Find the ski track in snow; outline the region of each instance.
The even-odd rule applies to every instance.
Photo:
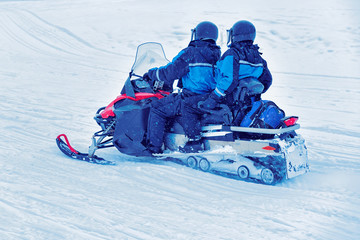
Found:
[[[54,3],[50,1],[0,1],[0,112],[1,116],[0,139],[0,239],[317,239],[358,239],[360,235],[360,140],[359,107],[360,101],[359,68],[359,52],[360,27],[356,26],[360,10],[358,2],[349,0],[339,6],[335,0],[327,1],[324,12],[322,4],[305,1],[305,5],[289,5],[283,0],[271,7],[258,0],[253,3],[238,1],[214,2],[201,11],[206,1],[123,1],[109,0],[102,2],[61,0]],[[218,24],[222,33],[238,19],[240,15],[254,21],[259,28],[258,40],[274,76],[274,83],[264,98],[273,100],[289,115],[299,115],[302,128],[298,131],[307,141],[311,173],[274,186],[266,186],[194,170],[173,162],[137,159],[119,154],[115,149],[99,151],[98,155],[117,162],[116,166],[94,165],[66,158],[57,148],[54,138],[61,133],[68,134],[73,145],[81,151],[86,151],[92,134],[99,129],[92,117],[98,108],[108,104],[119,92],[132,64],[137,44],[148,41],[162,42],[169,60],[188,43],[190,36],[188,29],[205,18]],[[224,52],[226,39],[222,34],[219,40]],[[337,58],[344,61],[340,68],[334,65]],[[328,28],[327,22],[333,23],[332,28]],[[156,9],[156,14],[148,9]],[[316,29],[317,24],[323,28]]]

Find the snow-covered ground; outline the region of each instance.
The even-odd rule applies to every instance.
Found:
[[[13,1],[0,0],[0,239],[255,239],[360,239],[360,23],[360,2],[356,0],[291,1],[285,0],[227,0],[221,1],[191,0],[102,0]],[[56,148],[55,137],[61,133],[67,133],[78,150],[86,151],[93,132],[100,130],[93,119],[96,109],[106,105],[118,95],[134,59],[137,44],[149,41],[161,42],[169,59],[173,58],[190,41],[190,31],[199,21],[210,20],[217,24],[221,32],[219,43],[226,51],[226,30],[243,18],[253,22],[258,30],[256,41],[260,46],[274,78],[274,83],[264,98],[273,100],[290,115],[299,115],[302,128],[298,131],[307,141],[311,172],[276,186],[268,186],[240,181],[190,169],[174,163],[136,159],[119,154],[115,149],[99,151],[98,155],[117,162],[117,166],[100,166],[72,160],[66,157]]]

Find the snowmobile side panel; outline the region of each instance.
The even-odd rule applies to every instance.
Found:
[[[282,154],[278,152],[279,147],[277,142],[276,141],[268,140],[270,141],[264,140],[251,140],[253,141],[245,140],[226,141],[216,140],[206,140],[204,141],[205,147],[205,149],[217,149],[222,148],[229,147],[237,154],[248,156],[259,156],[278,155],[282,156]]]
[[[301,125],[297,124],[296,124],[290,127],[277,129],[255,128],[241,127],[234,126],[214,125],[205,126],[201,129],[204,131],[214,132],[222,130],[222,131],[226,131],[243,132],[252,133],[271,134],[281,134],[299,129]]]

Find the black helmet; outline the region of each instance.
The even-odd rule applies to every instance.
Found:
[[[211,22],[207,21],[206,21],[199,23],[193,30],[192,28],[192,33],[191,40],[194,40],[211,39],[215,41],[216,41],[218,37],[218,29],[216,25]]]
[[[232,44],[234,42],[246,41],[247,40],[254,41],[256,34],[256,30],[254,25],[250,22],[245,20],[241,20],[241,21],[236,22],[230,30],[228,30],[228,44],[231,40]]]

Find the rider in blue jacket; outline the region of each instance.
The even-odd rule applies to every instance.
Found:
[[[192,31],[191,41],[188,47],[182,50],[170,63],[165,66],[151,69],[144,75],[144,79],[154,82],[158,85],[162,85],[165,90],[171,89],[175,80],[179,79],[178,87],[182,88],[182,93],[173,93],[166,97],[152,102],[148,121],[147,136],[147,149],[152,153],[160,153],[163,142],[165,126],[169,119],[181,115],[182,104],[184,100],[199,95],[203,95],[211,92],[216,88],[216,83],[214,78],[216,62],[220,59],[221,53],[220,47],[215,44],[218,37],[218,30],[215,24],[206,21],[198,24]]]
[[[235,91],[240,82],[246,79],[249,80],[253,79],[257,80],[264,85],[263,91],[262,93],[266,92],[272,83],[272,77],[265,60],[261,57],[261,53],[258,51],[259,47],[253,44],[255,38],[256,32],[254,25],[247,21],[242,20],[235,23],[229,31],[228,39],[229,49],[225,52],[217,64],[216,79],[216,89],[210,94],[206,95],[207,97],[199,106],[190,102],[184,104],[183,117],[187,123],[186,129],[193,137],[194,141],[187,143],[189,151],[195,152],[201,150],[201,140],[199,140],[201,135],[201,126],[199,122],[202,116],[205,112],[201,110],[211,110],[217,107],[220,103],[224,103],[229,106],[232,111],[238,104],[237,99],[235,99]]]
[[[255,26],[250,22],[244,20],[236,22],[229,32],[229,36],[228,43],[231,42],[228,49],[222,56],[220,60],[217,64],[218,70],[216,79],[217,85],[215,91],[211,96],[217,99],[226,96],[227,104],[231,105],[233,100],[230,95],[233,93],[234,87],[235,89],[241,80],[248,79],[255,79],[261,82],[264,86],[262,94],[266,92],[272,83],[272,76],[267,66],[267,62],[262,58],[257,45],[253,44],[256,34]],[[214,105],[206,106],[204,106],[210,108]]]

